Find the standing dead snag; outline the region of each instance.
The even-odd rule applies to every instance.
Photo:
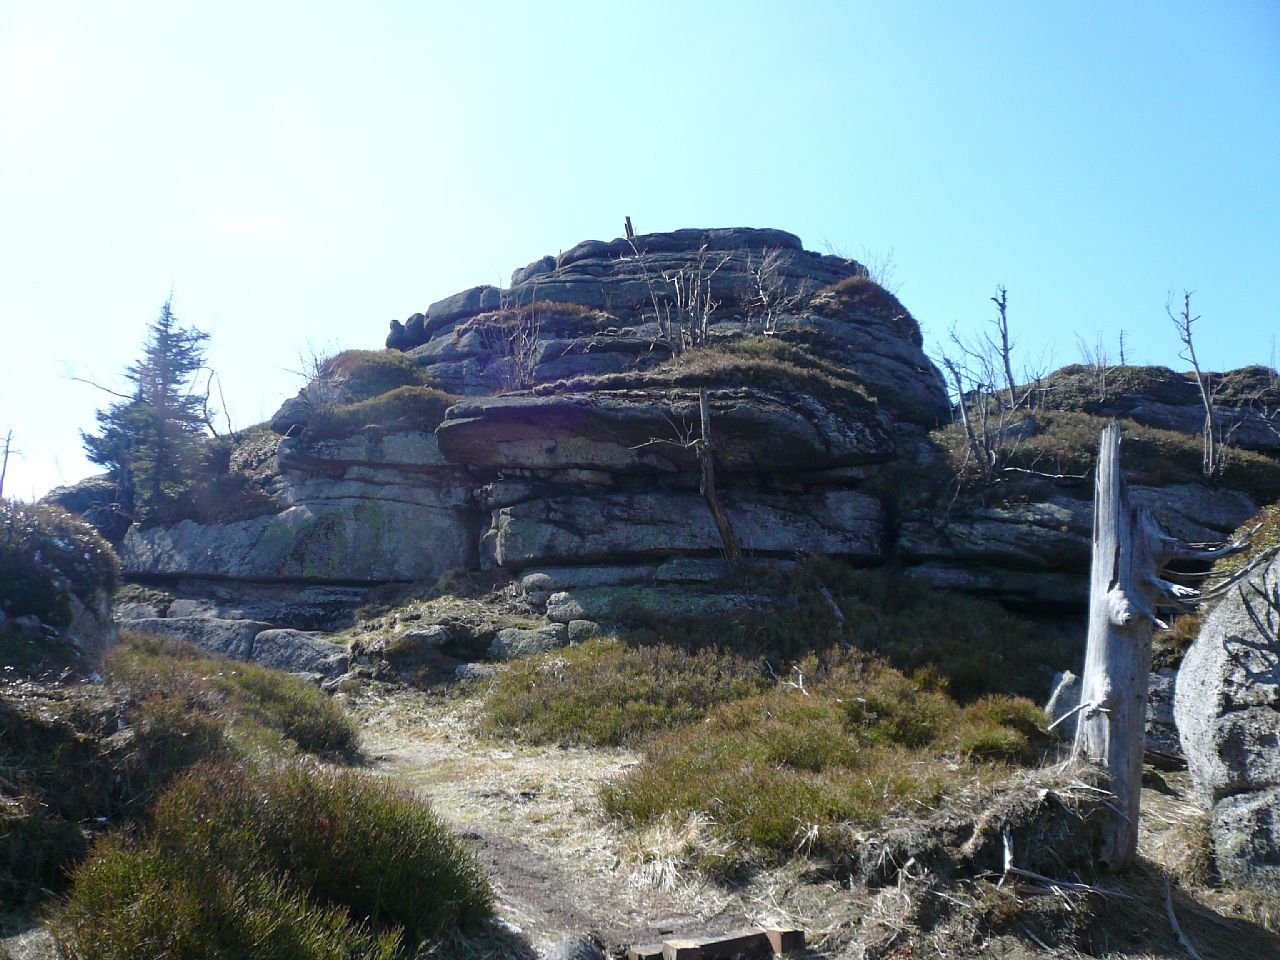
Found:
[[[1165,626],[1157,617],[1158,607],[1179,607],[1200,598],[1199,592],[1161,579],[1163,568],[1172,560],[1209,560],[1240,549],[1240,543],[1213,548],[1183,544],[1163,533],[1146,511],[1130,502],[1119,465],[1120,438],[1118,423],[1111,423],[1102,431],[1096,473],[1088,640],[1081,692],[1081,719],[1077,729],[1075,751],[1106,769],[1116,801],[1103,828],[1102,866],[1112,871],[1129,867],[1136,856],[1152,625]]]
[[[711,430],[711,421],[708,392],[704,387],[699,393],[699,408],[702,436],[697,448],[701,471],[700,491],[706,500],[718,528],[729,566],[736,571],[740,561],[740,550],[732,525],[720,502],[715,484],[714,463],[714,446]]]

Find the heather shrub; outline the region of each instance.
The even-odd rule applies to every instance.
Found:
[[[486,700],[484,725],[491,733],[513,736],[526,742],[596,745],[631,744],[663,730],[702,718],[715,705],[754,694],[768,687],[759,664],[737,655],[710,649],[691,653],[665,645],[632,648],[617,639],[594,639],[581,645],[511,663],[502,670]]]
[[[485,873],[473,856],[420,801],[370,776],[289,764],[268,768],[205,764],[180,779],[156,802],[150,831],[134,840],[114,836],[97,846],[89,860],[76,871],[72,894],[51,920],[55,934],[69,958],[250,956],[315,958],[394,957],[400,947],[437,940],[490,916],[493,896]]]
[[[58,507],[0,499],[0,611],[7,617],[35,616],[50,626],[65,627],[73,621],[72,596],[89,599],[98,591],[114,592],[119,582],[119,566],[113,549],[88,523]]]
[[[279,671],[210,654],[190,644],[128,632],[109,656],[103,669],[108,680],[122,688],[154,714],[180,721],[183,714],[201,716],[227,729],[232,738],[249,745],[284,745],[308,753],[334,753],[353,758],[358,752],[358,735],[354,722],[324,693],[312,685]]]

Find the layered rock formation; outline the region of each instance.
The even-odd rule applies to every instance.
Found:
[[[955,481],[963,468],[946,446],[950,409],[942,378],[923,352],[919,328],[904,307],[853,261],[804,251],[797,237],[775,230],[688,230],[580,245],[515,271],[510,286],[467,289],[391,327],[396,373],[377,390],[353,391],[359,360],[350,358],[283,407],[271,425],[283,435],[237,462],[273,507],[229,522],[181,523],[129,531],[120,549],[128,573],[349,584],[434,579],[449,569],[490,569],[518,576],[534,603],[586,591],[679,589],[712,598],[723,544],[698,484],[699,391],[708,393],[722,504],[749,558],[782,564],[804,554],[834,555],[868,566],[898,560],[908,576],[1039,610],[1083,610],[1091,523],[1088,465],[1061,468],[1060,434],[1069,427],[1087,462],[1101,414],[1122,414],[1165,427],[1183,424],[1197,399],[1195,382],[1166,371],[1130,368],[1101,391],[1083,368],[1070,368],[1038,385],[1036,407],[1015,441],[1056,456],[980,490]],[[1230,382],[1240,428],[1258,450],[1240,482],[1200,479],[1196,463],[1165,470],[1163,445],[1185,434],[1135,437],[1150,462],[1130,478],[1132,490],[1176,537],[1196,541],[1221,539],[1280,489],[1280,470],[1270,457],[1262,380],[1246,370]]]
[[[517,573],[564,564],[632,567],[676,557],[715,559],[721,550],[718,532],[697,489],[698,390],[708,389],[724,503],[746,551],[756,557],[789,558],[801,553],[833,554],[877,564],[888,554],[889,534],[883,500],[864,489],[880,467],[949,415],[942,381],[922,351],[919,330],[904,308],[872,283],[855,261],[805,252],[795,236],[772,230],[687,230],[604,244],[592,242],[516,271],[509,289],[477,288],[447,299],[393,329],[389,344],[407,351],[424,382],[471,398],[452,405],[440,422],[377,424],[336,438],[313,435],[305,395],[282,410],[274,425],[284,432],[269,487],[279,511],[228,523],[184,523],[129,531],[121,547],[126,570],[134,574],[341,582],[433,579],[448,569],[494,566]],[[689,305],[690,288],[701,298],[696,312]]]

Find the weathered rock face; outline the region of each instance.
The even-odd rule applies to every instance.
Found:
[[[372,434],[331,441],[284,440],[280,445],[277,500],[286,505],[282,512],[237,522],[206,525],[188,521],[172,526],[130,529],[119,549],[126,573],[238,578],[250,580],[371,581],[434,579],[446,570],[475,565],[476,551],[469,525],[465,474],[445,462],[431,433]]]
[[[1253,885],[1280,891],[1280,561],[1275,560],[1226,597],[1209,617],[1185,658],[1178,676],[1175,698],[1175,717],[1186,759],[1201,801],[1212,810],[1215,850],[1224,876]]]
[[[704,500],[695,493],[610,493],[593,496],[570,496],[535,499],[494,511],[484,545],[486,554],[498,566],[517,571],[538,564],[610,563],[622,558],[630,560],[660,559],[676,555],[716,556],[722,548],[718,532]],[[834,490],[818,495],[725,497],[725,506],[743,549],[755,555],[792,555],[799,553],[846,556],[869,561],[883,556],[884,519],[881,505],[876,499],[853,490]]]
[[[889,543],[883,504],[864,489],[880,467],[898,457],[898,434],[918,434],[948,415],[941,379],[922,352],[919,328],[896,300],[873,285],[855,261],[805,252],[795,236],[774,230],[687,230],[607,243],[589,242],[515,272],[509,290],[481,287],[459,293],[394,327],[390,345],[408,352],[428,381],[471,398],[450,408],[441,423],[363,429],[335,439],[310,431],[311,394],[286,403],[272,423],[283,435],[272,467],[254,466],[253,482],[279,505],[275,512],[222,523],[184,523],[129,531],[120,550],[129,574],[313,582],[432,580],[448,569],[491,565],[517,572],[541,568],[659,564],[674,558],[715,561],[721,539],[697,487],[698,390],[707,387],[715,433],[718,483],[742,546],[756,556],[787,558],[800,553],[836,554],[869,563],[883,560]],[[712,350],[670,364],[681,339],[677,291],[693,281],[699,281],[714,307],[702,338]],[[852,279],[859,295],[823,288]]]
[[[461,403],[453,407],[437,432],[442,451],[453,461],[482,467],[539,470],[584,469],[635,474],[689,471],[696,468],[696,455],[686,441],[697,433],[697,392],[654,389],[565,394],[549,396],[505,396]],[[730,473],[786,473],[827,469],[887,461],[895,455],[888,427],[868,403],[860,420],[844,418],[815,398],[802,395],[785,397],[761,390],[738,388],[713,391],[710,396],[719,465]]]
[[[974,501],[958,500],[946,514],[927,511],[905,517],[899,529],[898,551],[911,564],[907,574],[933,586],[995,597],[1005,602],[1031,607],[1048,606],[1079,609],[1087,603],[1093,504],[1088,486],[1057,492],[1047,483],[1028,489],[1044,499],[1026,499],[988,506]],[[1156,488],[1134,484],[1129,487],[1132,500],[1149,510],[1165,532],[1187,542],[1223,541],[1259,509],[1244,492],[1187,484]]]
[[[1193,373],[1181,374],[1164,367],[1124,367],[1112,369],[1100,378],[1097,371],[1082,365],[1070,365],[1048,376],[1043,383],[1046,407],[1079,410],[1107,417],[1128,418],[1142,424],[1182,433],[1199,433],[1204,423],[1203,401]],[[1274,371],[1256,365],[1225,373],[1206,374],[1218,408],[1221,428],[1235,448],[1280,453],[1280,381]]]

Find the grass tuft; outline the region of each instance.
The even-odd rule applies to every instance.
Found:
[[[443,420],[445,412],[459,398],[433,387],[418,385],[405,385],[357,402],[337,404],[331,408],[316,410],[308,421],[305,436],[311,440],[333,439],[354,434],[368,427],[375,427],[385,430],[432,430]]]
[[[849,834],[843,825],[872,825],[904,806],[930,808],[985,767],[1035,758],[1048,744],[1037,709],[1028,701],[993,696],[965,708],[948,698],[936,675],[925,673],[910,677],[862,654],[841,650],[801,661],[790,676],[768,691],[713,708],[692,737],[687,730],[674,730],[647,745],[644,762],[601,792],[605,811],[636,826],[684,822],[700,816],[714,823],[721,838],[734,848],[777,861],[805,851],[841,856]]]

